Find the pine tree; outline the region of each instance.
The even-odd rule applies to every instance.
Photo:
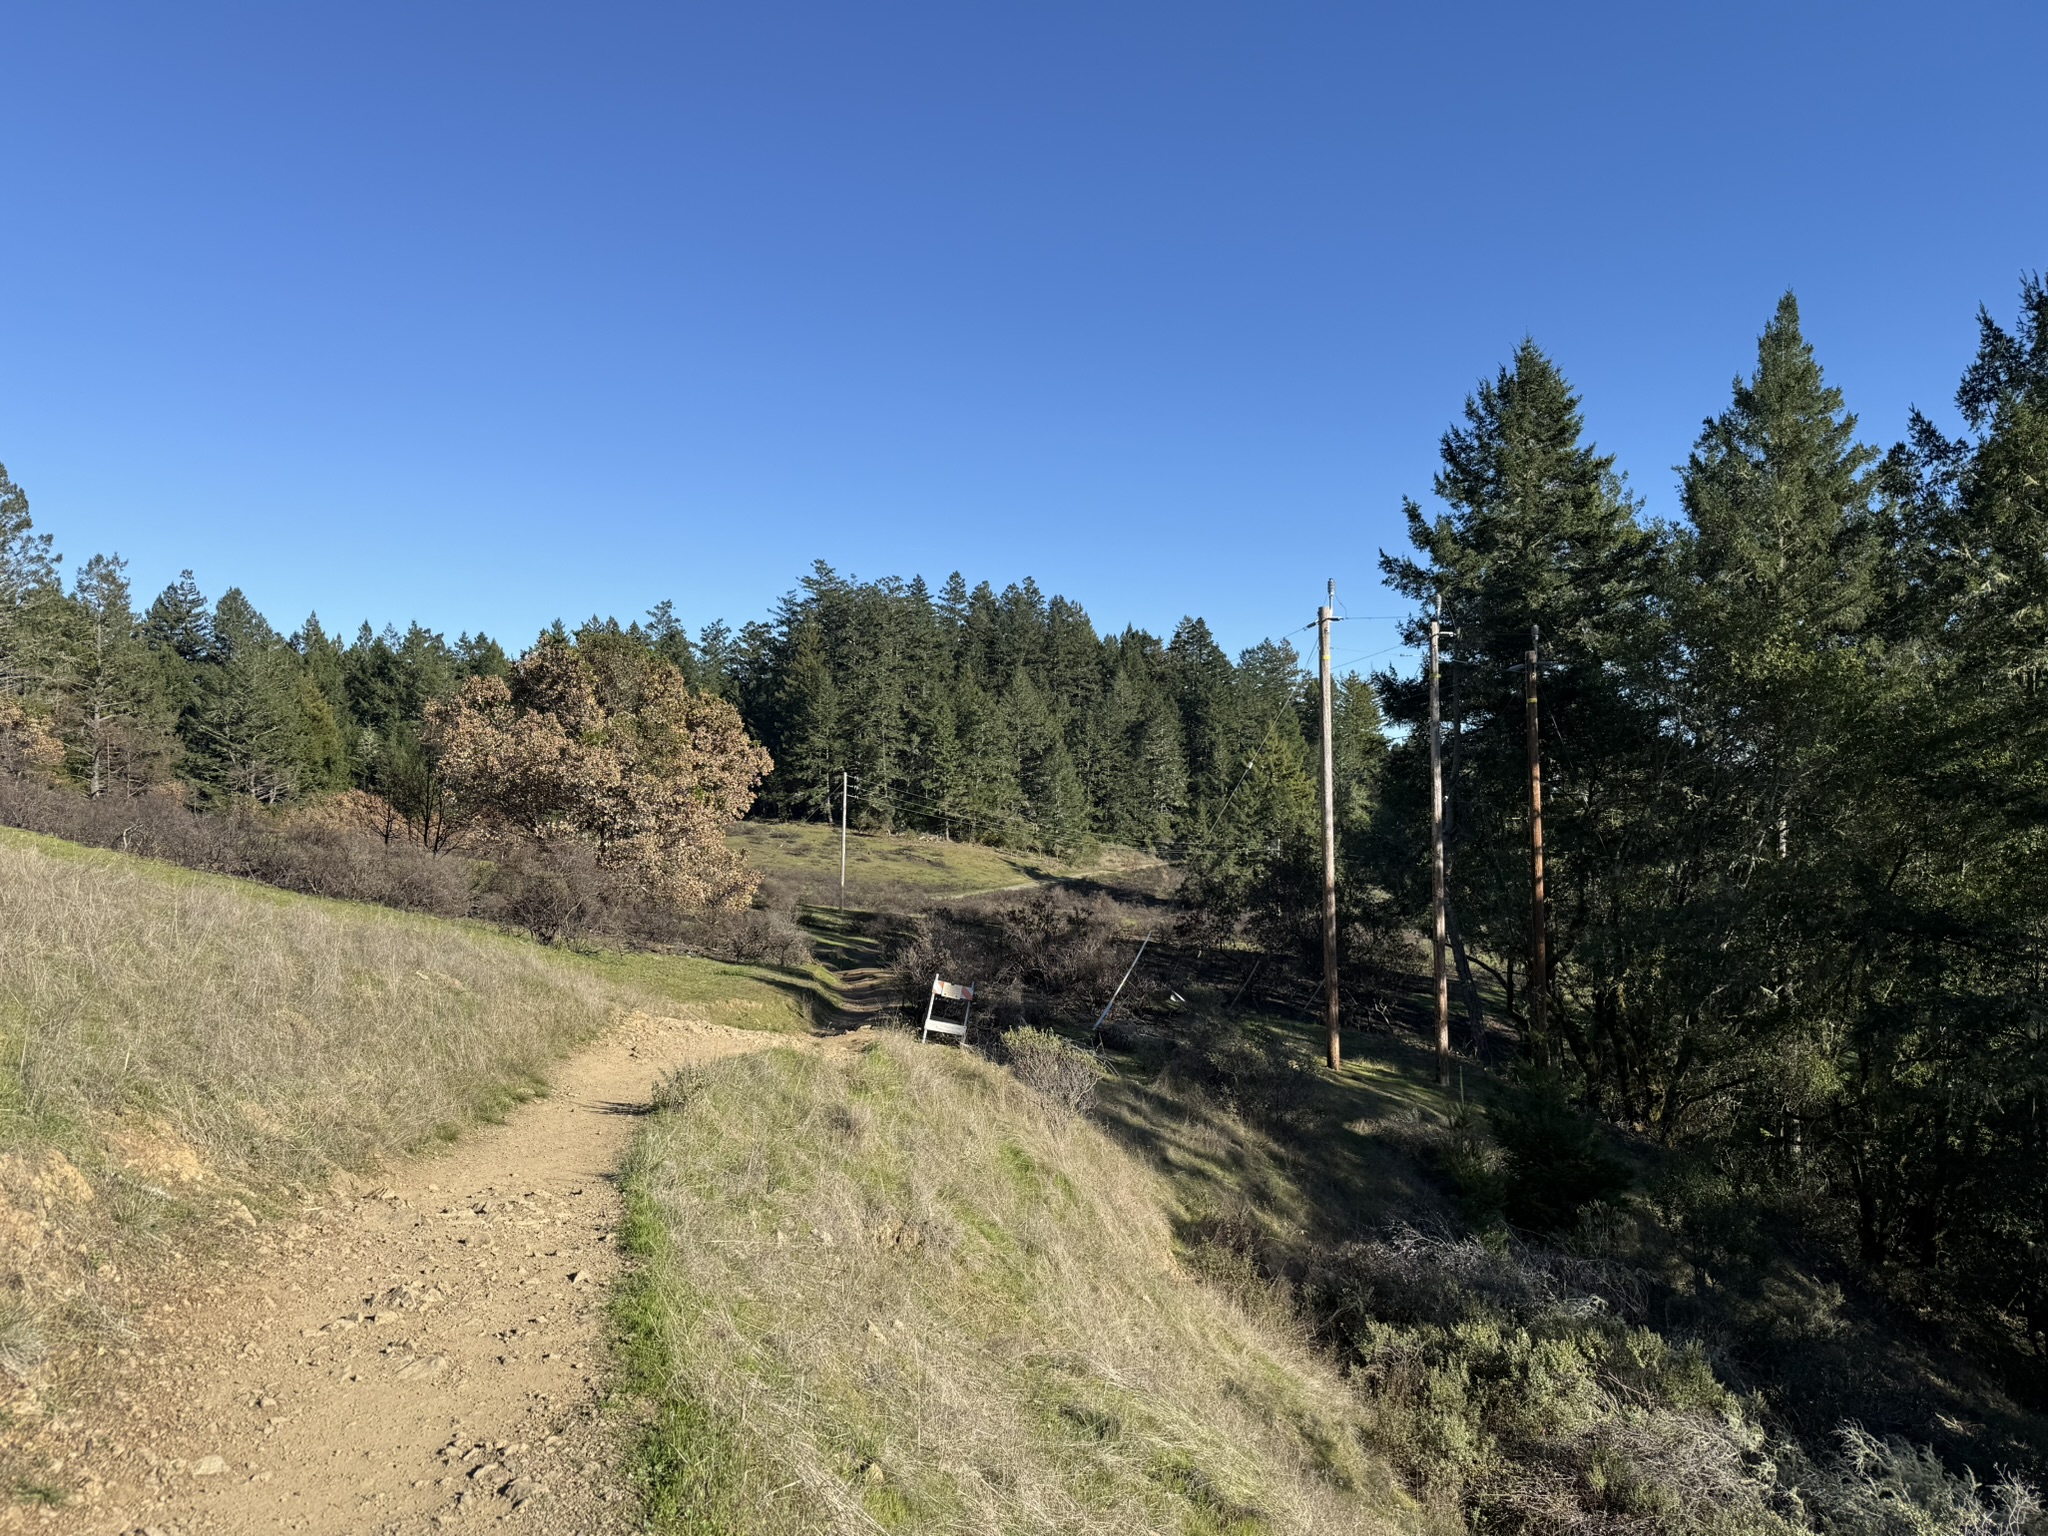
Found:
[[[1013,712],[1004,700],[988,691],[970,676],[962,681],[959,693],[958,723],[961,751],[962,811],[973,839],[1015,843],[1024,832],[1022,813],[1022,761]]]
[[[1119,834],[1136,846],[1157,852],[1175,839],[1187,801],[1188,783],[1182,752],[1179,725],[1169,704],[1155,691],[1143,701],[1134,727],[1131,756],[1134,780],[1141,796]]]
[[[649,646],[655,656],[676,668],[691,688],[699,687],[696,656],[691,645],[687,629],[676,617],[673,602],[665,598],[648,611],[646,633]]]
[[[346,650],[338,641],[328,636],[315,613],[309,615],[299,631],[291,637],[290,643],[305,661],[307,670],[338,720],[351,720],[346,685]]]
[[[1350,832],[1366,829],[1372,819],[1389,750],[1377,701],[1370,682],[1352,672],[1335,680],[1333,688],[1333,763],[1336,782],[1336,802],[1341,831]]]
[[[836,801],[837,777],[847,761],[838,688],[832,676],[822,631],[813,617],[799,620],[782,667],[775,702],[774,726],[767,738],[777,765],[766,794],[779,814],[829,819]]]
[[[236,588],[227,591],[211,616],[209,656],[194,672],[194,700],[182,723],[195,776],[216,795],[241,795],[271,805],[345,784],[349,758],[338,721],[302,661]]]
[[[1978,351],[1955,396],[1969,433],[1948,441],[1919,412],[1880,475],[1886,549],[1878,574],[1865,697],[1851,719],[1861,729],[1832,737],[1830,775],[1856,803],[1822,847],[1842,846],[1838,869],[1799,871],[1831,881],[1823,910],[1841,912],[1835,931],[1815,941],[1856,958],[1842,982],[1818,995],[1832,1028],[1799,1035],[1827,1070],[1814,1089],[1777,1100],[1811,1126],[1809,1168],[1785,1170],[1852,1196],[1857,1247],[1869,1264],[1909,1264],[1966,1310],[2022,1317],[2037,1336],[2047,1333],[2048,1087],[2041,1072],[2042,940],[2048,926],[2048,576],[2048,503],[2048,293],[2032,278],[2022,286],[2020,326],[2010,333],[1980,310]],[[1809,990],[1829,977],[1811,966],[1797,979]]]
[[[472,635],[465,631],[460,634],[453,650],[459,679],[489,676],[503,677],[509,675],[511,663],[502,646],[484,632]]]
[[[1709,696],[1699,704],[1701,729],[1733,732],[1761,768],[1772,802],[1760,815],[1789,816],[1800,750],[1824,725],[1812,712],[1840,702],[1854,688],[1852,650],[1873,602],[1873,576],[1879,549],[1870,466],[1878,455],[1855,441],[1856,419],[1844,410],[1841,392],[1827,385],[1800,328],[1796,300],[1788,292],[1759,342],[1757,371],[1735,383],[1731,407],[1707,424],[1684,472],[1683,497],[1691,527],[1680,552],[1689,586],[1681,626]]]
[[[54,679],[58,720],[74,771],[94,798],[116,787],[133,790],[164,776],[175,755],[170,705],[159,691],[160,675],[139,637],[123,560],[96,554],[76,575],[72,608],[77,617]]]
[[[1461,971],[1477,954],[1495,956],[1503,991],[1517,996],[1515,965],[1528,951],[1527,766],[1522,664],[1540,629],[1548,795],[1546,841],[1550,872],[1550,1021],[1589,1073],[1634,961],[1613,949],[1617,901],[1662,899],[1637,884],[1596,885],[1596,875],[1624,867],[1654,870],[1661,853],[1642,838],[1659,823],[1641,812],[1656,783],[1659,547],[1608,457],[1588,442],[1577,397],[1551,358],[1526,339],[1504,367],[1466,399],[1462,422],[1444,433],[1434,490],[1449,510],[1432,521],[1411,501],[1405,511],[1418,558],[1380,557],[1390,585],[1420,603],[1442,602],[1449,890]],[[1413,912],[1427,906],[1430,862],[1425,688],[1419,679],[1380,679],[1387,714],[1406,731],[1384,781],[1382,853],[1393,865],[1383,877]],[[1528,1050],[1544,1057],[1554,1042],[1524,1038]]]
[[[185,569],[178,581],[166,587],[151,605],[143,624],[144,640],[155,650],[168,653],[187,663],[197,663],[208,658],[212,644],[208,603],[195,582],[192,570]]]
[[[0,464],[0,693],[22,694],[48,677],[61,586],[52,535],[34,533],[27,494],[8,477],[4,464]]]
[[[914,579],[908,590],[903,666],[905,736],[899,786],[908,817],[951,837],[965,800],[958,714],[954,700],[954,643],[950,621],[942,605],[933,601],[921,579]]]
[[[1169,686],[1181,718],[1184,759],[1188,775],[1190,799],[1198,810],[1211,811],[1227,792],[1242,766],[1239,723],[1233,709],[1232,665],[1202,620],[1191,617],[1182,619],[1168,645],[1165,660]]]
[[[1855,442],[1855,423],[1801,335],[1797,304],[1787,293],[1759,341],[1756,370],[1734,384],[1730,407],[1706,424],[1684,472],[1683,495],[1690,524],[1678,546],[1675,621],[1685,663],[1676,701],[1683,732],[1696,745],[1684,783],[1697,802],[1714,805],[1714,820],[1681,845],[1695,901],[1664,972],[1687,978],[1686,991],[1700,999],[1665,1036],[1662,1057],[1725,1061],[1741,1053],[1761,1062],[1854,1005],[1836,973],[1835,904],[1815,895],[1841,886],[1856,853],[1840,833],[1872,792],[1856,743],[1883,707],[1875,691],[1882,678],[1864,631],[1875,601],[1879,543],[1872,450]],[[1650,1116],[1654,1084],[1645,1080],[1628,1096]],[[1679,1097],[1667,1083],[1659,1097],[1675,1107]]]
[[[1086,795],[1044,691],[1020,667],[1006,700],[1018,756],[1021,799],[1017,840],[1029,840],[1052,852],[1066,857],[1084,846],[1090,829]]]
[[[209,605],[188,568],[153,601],[142,622],[142,639],[156,675],[154,691],[169,711],[182,741],[187,737],[198,698],[197,670],[208,661],[212,650]]]

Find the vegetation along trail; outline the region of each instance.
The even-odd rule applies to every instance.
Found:
[[[515,1515],[525,1531],[591,1533],[634,1528],[637,1503],[619,1481],[619,1426],[598,1415],[606,1299],[620,1262],[614,1244],[620,1213],[613,1177],[657,1079],[672,1068],[792,1042],[791,1036],[636,1014],[562,1069],[553,1092],[436,1156],[402,1165],[383,1186],[350,1180],[256,1251],[230,1284],[165,1305],[101,1408],[83,1411],[89,1495],[62,1511],[10,1512],[33,1528],[107,1532],[417,1532]]]

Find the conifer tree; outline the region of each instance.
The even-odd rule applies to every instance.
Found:
[[[962,681],[959,698],[959,738],[961,746],[962,809],[973,838],[999,842],[1018,842],[1022,819],[1022,762],[1013,713],[999,696],[988,692],[970,677]]]
[[[189,664],[203,661],[209,655],[212,643],[208,603],[195,582],[192,570],[185,569],[178,581],[166,587],[153,602],[144,620],[143,630],[145,641],[155,650],[168,653]]]
[[[1417,558],[1381,555],[1389,584],[1421,605],[1442,602],[1451,904],[1462,970],[1477,952],[1490,956],[1506,994],[1527,997],[1527,974],[1515,969],[1528,950],[1527,771],[1522,664],[1540,629],[1552,804],[1545,831],[1551,870],[1551,1019],[1577,1058],[1588,1064],[1612,1028],[1626,960],[1604,952],[1615,930],[1614,888],[1595,885],[1595,871],[1655,865],[1655,850],[1628,844],[1630,829],[1651,825],[1634,812],[1654,784],[1657,546],[1608,457],[1587,442],[1578,400],[1552,359],[1526,339],[1507,365],[1466,399],[1462,423],[1445,432],[1434,490],[1450,511],[1432,521],[1411,501],[1405,509]],[[1429,872],[1425,687],[1387,674],[1380,682],[1388,713],[1407,733],[1391,760],[1384,807],[1394,887],[1412,904],[1426,900]],[[1653,899],[1638,886],[1625,886],[1630,901]]]
[[[154,599],[143,620],[140,633],[156,677],[154,691],[176,727],[179,740],[177,751],[181,766],[186,766],[186,739],[198,698],[197,670],[208,661],[212,646],[209,605],[188,568]]]
[[[465,631],[460,634],[453,650],[458,677],[462,679],[481,676],[505,676],[510,673],[511,663],[502,646],[488,635],[480,632],[472,635]]]
[[[672,601],[664,599],[648,611],[646,631],[649,646],[658,658],[675,667],[691,687],[698,687],[696,658],[686,629],[676,616]]]
[[[1204,621],[1191,617],[1182,619],[1168,645],[1165,659],[1170,688],[1181,717],[1184,755],[1192,804],[1200,811],[1211,810],[1226,792],[1242,766],[1240,732],[1232,706],[1232,677],[1229,659],[1216,643]]]
[[[170,710],[158,687],[161,676],[140,640],[122,559],[95,555],[80,569],[75,579],[72,610],[75,618],[54,680],[58,721],[74,770],[89,795],[97,797],[114,788],[135,789],[164,776],[175,755]]]
[[[1696,684],[1690,714],[1694,728],[1714,736],[1717,756],[1745,760],[1750,815],[1765,822],[1774,851],[1787,851],[1815,751],[1862,691],[1856,645],[1873,600],[1872,578],[1879,549],[1868,468],[1878,455],[1855,441],[1856,419],[1845,411],[1840,391],[1828,386],[1800,329],[1796,300],[1787,293],[1759,342],[1757,371],[1735,383],[1731,407],[1707,424],[1685,470],[1682,495],[1691,526],[1680,548],[1683,578],[1680,624]]]
[[[299,631],[291,637],[290,643],[305,661],[307,671],[338,721],[353,723],[347,690],[347,654],[345,648],[326,633],[316,613],[309,615]]]
[[[27,494],[8,477],[4,464],[0,464],[0,693],[22,694],[49,675],[54,610],[62,595],[52,534],[34,532]]]
[[[1174,841],[1187,800],[1188,788],[1177,720],[1163,697],[1154,691],[1142,700],[1131,733],[1131,770],[1126,779],[1139,793],[1129,815],[1116,826],[1116,835],[1135,846],[1158,852]]]
[[[782,665],[768,740],[779,765],[771,790],[779,814],[828,819],[836,803],[837,775],[847,763],[838,688],[830,670],[822,631],[815,618],[800,620],[789,642],[786,662]]]
[[[214,608],[206,659],[194,672],[194,702],[185,715],[184,730],[195,776],[215,794],[244,796],[271,805],[345,784],[349,759],[338,721],[301,660],[237,589],[228,590]]]

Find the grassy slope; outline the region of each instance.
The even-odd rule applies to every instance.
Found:
[[[1184,1261],[1251,1306],[1310,1304],[1337,1337],[1326,1339],[1371,1406],[1370,1444],[1397,1467],[1405,1484],[1446,1514],[1461,1505],[1476,1528],[1545,1528],[1559,1486],[1599,1517],[1647,1531],[2021,1531],[1987,1514],[2004,1494],[1970,1495],[1915,1443],[1935,1442],[1952,1471],[1972,1463],[1989,1485],[2012,1468],[2037,1477],[2048,1423],[2016,1404],[1978,1365],[1936,1346],[1873,1303],[1848,1301],[1813,1246],[1772,1224],[1704,1170],[1595,1126],[1592,1133],[1633,1177],[1579,1228],[1524,1246],[1473,1192],[1498,1175],[1491,1126],[1530,1095],[1512,1080],[1467,1064],[1439,1088],[1434,1053],[1403,1035],[1347,1034],[1345,1069],[1295,1078],[1283,1119],[1247,1121],[1157,1075],[1157,1061],[1126,1057],[1097,1118],[1172,1180]],[[1321,1023],[1268,1015],[1245,1024],[1288,1043],[1303,1064],[1321,1052]],[[1902,1439],[1869,1458],[1835,1456],[1844,1421]],[[1890,1499],[1918,1506],[1867,1528],[1857,1522]]]
[[[729,1023],[798,1029],[807,1017],[801,989],[789,976],[665,957],[574,956],[474,925],[307,897],[12,831],[0,831],[0,1247],[0,1364],[27,1370],[49,1349],[100,1331],[119,1316],[128,1279],[220,1219],[244,1220],[342,1167],[363,1167],[469,1125],[543,1089],[550,1063],[628,1009],[671,1012],[683,1001]]]
[[[1150,861],[1122,848],[1104,848],[1080,864],[1064,863],[1047,856],[912,835],[851,831],[847,841],[848,904],[868,911],[1032,884],[1043,880]],[[807,901],[829,903],[837,899],[840,846],[838,829],[818,823],[749,821],[732,828],[731,839],[773,888],[786,888]]]
[[[1047,863],[1033,856],[971,844],[856,830],[847,839],[848,900],[871,906],[880,896],[912,894],[931,899],[1030,883],[1041,875]],[[731,841],[770,882],[796,885],[807,897],[828,887],[836,895],[841,841],[837,829],[816,823],[748,821],[731,829]]]
[[[673,1532],[1129,1532],[1360,1531],[1414,1526],[1419,1515],[1362,1445],[1361,1405],[1281,1322],[1246,1311],[1176,1262],[1171,1184],[1093,1124],[1050,1122],[1010,1074],[970,1054],[891,1039],[843,1061],[781,1051],[723,1063],[643,1134],[629,1178],[631,1236],[647,1260],[619,1303],[636,1377],[657,1405],[643,1466],[656,1528]]]

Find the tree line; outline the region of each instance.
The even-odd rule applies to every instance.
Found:
[[[703,633],[691,661],[701,685],[733,700],[778,765],[763,788],[763,807],[784,817],[834,817],[842,770],[852,775],[851,815],[856,825],[902,828],[1069,853],[1097,839],[1156,851],[1208,839],[1254,759],[1308,765],[1318,728],[1298,653],[1287,639],[1267,640],[1229,658],[1200,618],[1186,618],[1166,640],[1136,628],[1100,635],[1081,605],[1022,581],[999,592],[954,573],[935,594],[922,579],[857,581],[820,562],[769,618],[730,635],[719,625]],[[1376,701],[1363,679],[1346,678],[1337,722],[1349,783],[1363,793],[1382,738]]]
[[[376,633],[365,623],[351,644],[329,637],[315,616],[285,637],[235,588],[208,604],[188,570],[138,614],[119,557],[92,556],[66,589],[51,535],[34,531],[25,493],[0,470],[0,774],[68,780],[90,800],[169,794],[199,812],[340,806],[344,824],[433,856],[459,850],[485,859],[504,912],[551,938],[605,892],[682,911],[744,906],[758,883],[726,843],[723,828],[746,813],[771,762],[726,700],[690,687],[673,630],[594,622],[572,636],[557,624],[516,662],[491,638],[462,634],[454,644],[419,625]]]
[[[572,630],[557,622],[533,649],[583,656],[602,678],[653,662],[672,670],[686,693],[727,701],[774,762],[760,789],[760,809],[787,818],[837,816],[840,773],[851,774],[854,823],[1069,853],[1099,839],[1155,850],[1189,842],[1226,811],[1250,760],[1262,756],[1298,774],[1312,761],[1315,720],[1297,653],[1287,640],[1263,642],[1230,659],[1199,618],[1185,619],[1167,641],[1136,629],[1101,636],[1078,603],[1044,595],[1030,579],[1000,591],[953,574],[936,594],[921,579],[856,581],[819,563],[769,617],[734,629],[720,620],[691,635],[665,601],[638,622],[594,618]],[[51,536],[34,532],[25,494],[0,472],[0,701],[18,738],[34,734],[46,759],[93,796],[180,785],[200,804],[286,806],[350,790],[376,795],[429,850],[438,850],[466,824],[463,793],[452,783],[435,708],[485,679],[513,679],[516,665],[489,636],[362,626],[351,641],[330,636],[316,615],[285,635],[234,588],[210,604],[187,571],[138,613],[121,559],[94,555],[65,587]],[[1372,690],[1353,676],[1343,687],[1339,727],[1361,794],[1381,737]]]
[[[1726,1178],[1792,1199],[1867,1266],[2001,1334],[2048,1342],[2048,496],[2048,293],[2030,279],[2012,329],[1981,313],[1977,354],[1954,396],[1965,431],[1950,438],[1919,412],[1888,451],[1869,445],[1804,338],[1789,295],[1680,471],[1682,518],[1653,521],[1589,433],[1569,381],[1533,342],[1478,387],[1441,443],[1437,515],[1407,506],[1413,551],[1382,558],[1390,585],[1443,617],[1450,908],[1461,1012],[1479,1044],[1489,1012],[1510,1022],[1524,1057],[1614,1120],[1664,1142],[1710,1149]],[[1098,838],[1180,854],[1197,918],[1311,953],[1317,870],[1314,696],[1290,640],[1268,640],[1231,658],[1193,617],[1171,634],[1099,633],[1081,606],[1034,586],[852,579],[820,563],[766,619],[687,632],[668,603],[638,621],[555,625],[516,663],[489,637],[364,627],[344,643],[311,618],[286,636],[234,589],[209,604],[187,573],[138,613],[119,559],[96,555],[65,586],[50,538],[33,530],[25,495],[0,472],[0,746],[100,798],[173,786],[198,806],[286,806],[351,793],[384,808],[390,832],[437,853],[489,822],[576,840],[681,900],[743,900],[746,882],[711,834],[754,801],[774,816],[828,817],[845,771],[855,823],[1071,852]],[[1412,922],[1428,911],[1426,690],[1413,673],[1340,683],[1335,738],[1348,932]],[[1547,974],[1530,977],[1523,658],[1539,648],[1552,901]],[[1545,1031],[1530,1027],[1532,988],[1547,998]]]
[[[642,834],[618,835],[621,800],[639,792],[639,825],[652,826],[653,790],[631,791],[622,744],[670,729],[647,721],[682,710],[705,743],[690,757],[698,793],[729,818],[753,804],[779,818],[835,817],[842,774],[850,776],[853,823],[1071,854],[1101,839],[1153,850],[1211,848],[1222,905],[1246,897],[1279,846],[1308,835],[1313,814],[1314,700],[1291,641],[1271,639],[1228,657],[1199,618],[1184,619],[1167,640],[1134,628],[1103,636],[1080,605],[1023,581],[999,591],[954,574],[934,593],[922,579],[854,580],[819,562],[770,616],[735,629],[719,620],[691,635],[666,601],[635,622],[595,617],[572,629],[557,622],[516,662],[488,635],[463,633],[453,642],[420,624],[334,637],[314,615],[287,635],[235,588],[210,603],[188,570],[139,610],[120,558],[98,554],[77,567],[68,588],[51,535],[34,530],[25,493],[0,471],[0,747],[96,798],[175,792],[199,811],[348,801],[358,820],[434,854],[519,832],[529,845],[567,834],[614,860],[648,846]],[[678,898],[736,900],[746,884],[700,823],[685,838],[677,800],[661,834],[665,890]],[[1373,689],[1355,675],[1342,680],[1337,717],[1347,820],[1362,817],[1384,747]],[[757,744],[745,786],[720,766],[742,761],[741,739]],[[514,765],[548,757],[546,785]]]
[[[1552,359],[1529,342],[1477,389],[1442,442],[1437,516],[1407,505],[1413,552],[1381,557],[1389,583],[1427,610],[1442,605],[1451,899],[1460,970],[1503,1000],[1531,1065],[1562,1076],[1612,1119],[1672,1145],[1703,1147],[1742,1189],[1796,1202],[1803,1218],[1909,1297],[1967,1331],[2048,1345],[2048,492],[2048,290],[2027,280],[2014,329],[1980,311],[1978,352],[1954,397],[1966,431],[1951,438],[1916,410],[1904,440],[1884,452],[1867,442],[1803,336],[1794,298],[1782,300],[1724,408],[1705,421],[1680,476],[1682,520],[1654,522],[1588,436],[1578,400]],[[1354,892],[1379,888],[1408,920],[1429,910],[1427,695],[1420,678],[1387,672],[1374,680],[1396,734],[1377,814],[1349,846]],[[1523,674],[1531,645],[1540,645],[1550,926],[1548,974],[1532,977]],[[1542,987],[1548,1004],[1544,1033],[1530,1032],[1529,992]]]

